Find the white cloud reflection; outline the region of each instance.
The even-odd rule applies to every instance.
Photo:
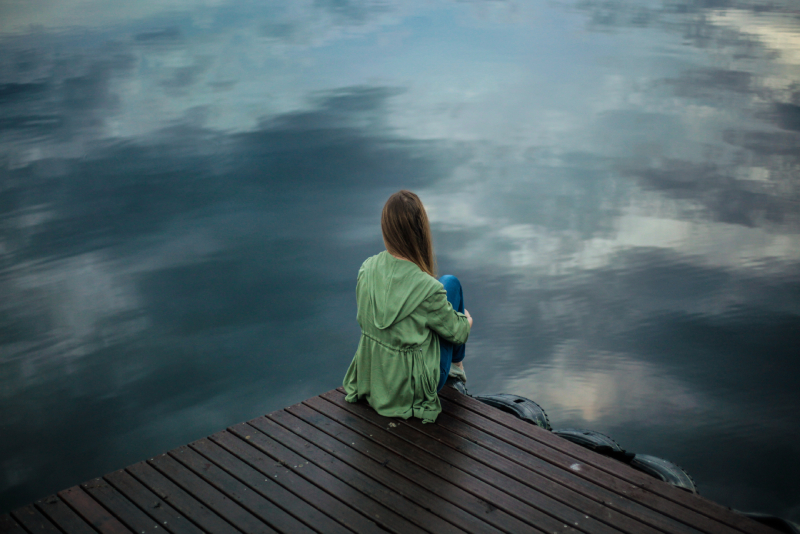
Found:
[[[665,426],[674,425],[676,421],[688,421],[697,417],[700,412],[714,412],[709,398],[676,378],[666,375],[661,367],[621,354],[592,351],[578,342],[566,342],[556,348],[550,360],[535,366],[506,381],[503,390],[530,398],[542,406],[548,414],[554,428],[600,422],[606,428],[632,423],[639,425]]]
[[[556,230],[543,225],[520,223],[511,224],[503,217],[490,218],[479,206],[482,195],[476,195],[473,203],[459,195],[442,199],[433,194],[426,196],[433,222],[443,231],[468,229],[472,237],[463,248],[446,252],[463,264],[531,276],[546,274],[563,274],[583,270],[599,269],[613,264],[621,252],[640,248],[668,250],[692,259],[698,265],[735,269],[748,269],[761,266],[764,261],[784,262],[800,262],[800,235],[725,223],[654,216],[645,214],[641,204],[628,207],[613,221],[613,229],[603,235],[587,238],[575,230]]]
[[[10,362],[22,356],[26,364],[24,378],[35,381],[38,365],[55,360],[67,360],[85,355],[107,346],[135,338],[148,328],[150,322],[140,313],[142,302],[133,280],[122,273],[122,269],[99,252],[91,252],[58,260],[16,265],[14,270],[5,272],[0,289],[3,293],[4,311],[18,317],[33,320],[43,331],[34,342],[4,343],[0,357],[3,362]]]
[[[32,30],[64,30],[80,28],[93,28],[114,26],[125,23],[130,23],[153,17],[179,13],[188,13],[223,5],[230,4],[230,0],[184,0],[121,2],[108,2],[101,0],[71,0],[55,2],[44,0],[3,0],[3,16],[0,20],[0,33],[26,33]]]
[[[720,26],[732,28],[755,37],[767,47],[778,52],[777,62],[800,67],[800,29],[795,18],[783,14],[771,13],[756,13],[739,9],[721,9],[709,12],[709,21]]]

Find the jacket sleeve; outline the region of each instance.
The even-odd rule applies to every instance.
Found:
[[[465,315],[454,310],[447,298],[446,290],[442,287],[424,301],[427,311],[427,326],[439,335],[443,339],[455,345],[460,345],[465,343],[469,337],[470,329],[469,321]]]

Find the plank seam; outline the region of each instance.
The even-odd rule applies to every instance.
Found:
[[[537,470],[520,462],[506,451],[488,447],[460,434],[449,427],[439,426],[443,431],[478,445],[527,471],[532,472],[585,498],[607,507],[615,512],[635,521],[642,523],[654,529],[664,533],[675,532],[675,530],[660,526],[654,523],[652,519],[638,515],[632,510],[628,510],[614,503],[610,503],[587,489],[568,486],[546,470]],[[697,533],[701,531],[663,512],[596,483],[594,480],[576,475],[548,461],[480,428],[472,425],[467,421],[446,412],[447,416],[455,420],[463,422],[476,432],[479,432],[499,441],[521,453],[527,454],[538,461],[547,464],[569,476],[595,487],[602,492],[610,493],[631,505],[663,517],[666,521],[674,523],[675,527]],[[526,481],[520,480],[524,484],[529,485]],[[600,518],[596,519],[606,522]],[[557,500],[561,500],[554,496]],[[634,530],[633,534],[637,534]]]
[[[288,444],[280,441],[275,437],[271,436],[253,425],[253,420],[246,423],[251,428],[251,432],[255,432],[262,435],[272,441],[274,441],[291,452],[293,454],[306,459],[310,463],[340,484],[347,486],[360,493],[365,497],[366,501],[371,502],[375,505],[392,513],[394,513],[389,506],[379,500],[374,498],[355,485],[342,478],[336,473],[321,465],[297,451]],[[382,518],[379,523],[376,519],[361,512],[361,513],[386,530],[401,533],[391,523]],[[282,431],[294,434],[290,431],[271,419],[269,421],[278,426]],[[317,448],[324,454],[332,456],[312,443],[310,444]],[[383,486],[380,482],[376,481],[370,477],[369,478],[375,482]],[[356,471],[359,475],[364,476],[360,471]],[[241,439],[237,432],[232,432],[235,434]],[[299,436],[298,436],[299,439],[305,439]],[[334,457],[337,461],[341,461]],[[276,458],[276,461],[281,461]],[[420,528],[424,531],[426,529]]]
[[[139,482],[143,486],[149,490],[161,500],[168,501],[164,497],[160,496],[158,492],[152,488],[143,480],[138,477],[132,472],[127,468],[125,468],[125,472]],[[182,511],[170,502],[170,506],[171,506],[184,518],[188,521],[196,526],[201,532],[205,532],[204,528],[188,514]],[[224,521],[228,522],[227,521],[214,511],[214,513]],[[231,525],[236,531],[240,530]],[[170,479],[164,475],[168,480],[172,480]],[[189,494],[193,499],[194,497],[190,494]],[[150,466],[154,469],[156,468]],[[156,520],[157,524],[159,522]],[[150,465],[149,463],[146,465]],[[195,498],[199,502],[199,500]]]
[[[24,532],[30,532],[12,516],[11,512],[8,512],[0,516],[0,521],[2,521],[4,517],[8,519],[8,520],[12,522],[12,531],[14,526],[16,526],[17,527]]]
[[[43,513],[37,509],[33,503],[27,506],[31,506],[50,523],[53,528],[57,531],[66,534],[64,530]],[[23,521],[17,517],[18,509],[9,513],[20,526],[24,530],[30,534],[33,534],[33,531],[25,525]]]
[[[96,532],[100,533],[99,529],[92,524],[84,515],[67,501],[61,498],[57,495],[52,496],[57,499],[70,509],[77,514],[79,518],[83,520],[90,528]],[[51,517],[47,513],[41,505],[35,501],[34,506],[53,523],[57,527],[64,532],[66,531],[61,528],[59,524]]]
[[[411,459],[401,452],[399,452],[388,446],[377,442],[364,435],[362,432],[348,428],[347,426],[332,419],[325,414],[316,410],[312,406],[304,405],[335,423],[343,426],[348,430],[364,437],[364,439],[368,440],[398,456],[434,477],[441,478],[440,476]],[[474,492],[462,487],[447,479],[441,479],[445,482],[454,486],[460,490],[470,494],[475,498],[501,510],[506,514],[521,522],[526,524],[535,529],[541,531],[540,527],[530,522],[518,514],[490,503],[486,498],[479,495]],[[363,455],[369,458],[370,456],[355,448],[345,441],[325,430],[310,423],[306,423],[335,440]],[[509,528],[490,523],[475,515],[472,511],[442,497],[446,501],[498,529],[508,531]],[[414,484],[419,486],[418,482],[402,473],[393,469],[393,472]],[[428,510],[432,513],[448,523],[453,524],[452,522],[442,517],[432,510]],[[467,475],[475,477],[455,466],[450,466],[459,470]],[[510,497],[527,506],[529,505],[513,496]],[[296,415],[289,412],[292,416],[302,420]],[[560,523],[565,523],[559,519],[554,518]]]
[[[486,503],[493,507],[494,505],[481,496],[469,491],[455,483],[451,481],[444,479],[405,455],[387,446],[370,439],[361,432],[350,428],[332,419],[327,415],[312,406],[306,405],[310,409],[329,419],[343,426],[351,432],[358,434],[371,442],[408,462],[433,477],[438,478],[464,492],[469,494],[476,499]],[[475,513],[475,511],[465,506],[459,501],[454,501],[443,496],[439,496],[442,500],[460,510],[474,517],[478,520],[499,530],[507,532],[513,532],[510,526],[505,526],[487,521]],[[397,474],[401,476],[413,484],[420,485],[420,483],[413,478],[399,471],[392,470]],[[320,431],[325,433],[348,447],[353,448],[349,443],[315,426]],[[499,508],[504,513],[531,526],[533,528],[541,530],[538,526],[532,525],[503,509]],[[355,448],[353,449],[369,458],[370,456]],[[460,468],[451,465],[455,470]],[[446,518],[441,518],[450,523]]]
[[[569,520],[559,517],[552,512],[525,500],[501,487],[469,471],[448,462],[444,459],[401,436],[386,430],[376,423],[358,414],[344,409],[322,397],[328,404],[336,408],[347,412],[370,426],[385,432],[412,448],[432,457],[434,462],[441,462],[461,471],[478,481],[499,491],[525,506],[533,508],[550,517],[557,522],[568,525],[572,528],[586,533],[586,527],[576,526]],[[379,442],[363,431],[352,428],[343,423],[338,422],[378,446],[384,447],[430,473],[433,476],[438,477],[438,474],[419,464],[395,447]],[[529,524],[535,528],[540,528],[512,510],[504,509],[507,513]],[[537,489],[528,487],[534,492],[547,498],[560,502]],[[306,405],[318,413],[334,421],[330,416],[310,405]],[[585,516],[585,513],[570,506],[564,505],[580,515]],[[461,489],[470,493],[480,499],[485,499],[474,492],[462,487]],[[490,466],[486,467],[502,476],[508,476]],[[619,532],[617,528],[609,525],[609,527]],[[424,437],[426,435],[419,433]],[[478,460],[470,459],[476,462]]]
[[[311,530],[315,532],[319,531],[273,500],[232,474],[212,460],[190,445],[186,445],[193,451],[213,464],[219,469],[262,498],[267,501],[290,517],[303,524]],[[281,530],[277,525],[270,523],[259,516],[259,513],[225,490],[219,485],[213,482],[201,473],[197,471],[180,460],[174,450],[169,452],[170,456],[183,465],[192,472],[201,478],[231,500],[256,517],[264,522],[277,531]]]
[[[31,530],[26,527],[23,523],[16,518],[13,511],[10,511],[8,514],[21,529],[25,532],[29,534],[33,534]]]
[[[189,495],[195,500],[219,517],[237,531],[247,534],[243,529],[237,526],[220,512],[217,508],[213,507],[210,503],[204,501],[198,496],[194,494],[187,488],[185,486],[169,475],[154,462],[154,457],[147,461],[147,464],[156,470],[162,475]],[[243,508],[237,501],[231,499],[232,502]],[[216,490],[214,486],[203,480],[207,484]],[[190,469],[186,468],[190,473],[194,473]],[[169,451],[162,455],[169,455]],[[184,465],[179,463],[180,466]],[[260,520],[258,517],[255,518]]]
[[[583,462],[608,475],[616,478],[634,486],[643,491],[657,496],[736,531],[748,534],[754,532],[762,534],[772,534],[761,525],[742,516],[736,518],[746,523],[752,530],[747,530],[726,519],[734,512],[719,504],[695,495],[686,494],[687,499],[678,497],[681,493],[673,493],[682,491],[656,479],[645,479],[646,475],[637,471],[629,473],[623,471],[621,475],[612,471],[602,463],[606,460],[603,456],[598,464],[582,449],[575,451],[579,456],[569,451],[571,443],[564,440],[565,450],[555,447],[538,437],[533,433],[520,432],[508,419],[514,416],[485,405],[480,406],[496,411],[498,415],[497,419],[491,419],[474,408],[470,403],[481,402],[471,398],[467,400],[460,398],[464,396],[454,392],[446,392],[443,397],[450,402],[479,416],[504,427],[509,430],[523,437],[537,442],[559,453]],[[690,498],[701,499],[703,503],[712,510],[706,511]],[[659,487],[656,483],[663,484],[667,487]],[[508,443],[507,439],[497,437]],[[679,518],[674,518],[682,522]]]
[[[553,462],[535,451],[523,448],[503,436],[493,434],[476,426],[475,422],[460,414],[448,413],[449,416],[467,424],[478,432],[485,433],[503,442],[524,455],[531,455],[541,462],[545,462],[555,468],[571,475],[577,475],[567,470],[564,466]],[[618,480],[634,489],[645,493],[653,498],[695,515],[713,524],[712,530],[700,529],[706,532],[730,531],[731,527],[724,523],[715,520],[663,497],[646,489],[628,482],[604,471],[598,470],[607,476]],[[689,524],[679,515],[674,515],[678,512],[666,513],[655,509],[647,503],[631,498],[624,493],[620,493],[619,489],[601,484],[587,475],[579,474],[581,479],[592,485],[599,485],[622,499],[634,502],[653,513],[661,515],[671,519],[676,523],[694,531],[699,532],[694,525]],[[522,440],[533,439],[525,434],[505,425],[501,425],[487,416],[474,410],[468,412],[474,414],[476,418],[487,421],[492,424],[504,427],[505,431],[511,432],[515,435],[519,435]],[[537,446],[541,446],[544,451],[551,451],[558,455],[580,461],[582,460],[554,448],[549,443],[544,443],[539,440],[533,440]],[[525,467],[517,459],[504,455],[508,459],[519,465]],[[331,394],[337,391],[342,395],[341,388],[336,389]],[[442,400],[446,403],[451,402],[446,397]],[[498,411],[493,408],[486,407],[487,410]],[[452,403],[456,406],[461,406],[460,404]],[[637,516],[630,516],[637,520]]]
[[[523,477],[513,474],[509,474],[472,454],[458,449],[449,443],[445,443],[438,437],[425,431],[428,424],[421,429],[401,419],[398,423],[420,435],[425,439],[434,440],[442,446],[468,457],[472,461],[477,462],[527,488],[540,493],[585,517],[590,517],[594,520],[614,530],[631,534],[639,534],[641,530],[634,530],[637,525],[631,525],[627,530],[593,513],[588,512],[558,495],[537,487]],[[557,481],[518,463],[514,462],[526,472],[546,480],[568,492],[599,505],[602,501],[598,499],[593,499]],[[498,452],[487,448],[482,444],[460,435],[444,427],[436,426],[443,432],[453,437],[457,440],[462,440],[481,448],[488,453],[508,462],[513,461]],[[337,408],[345,410],[361,419],[381,428],[376,422],[365,417],[356,410],[351,410],[334,402],[329,398],[323,396],[322,398]],[[648,525],[640,519],[610,508],[608,508],[621,516],[635,521],[639,527],[647,525],[655,531],[665,533],[669,532],[652,525]],[[501,490],[505,488],[498,482],[493,482],[485,478],[479,477],[484,481]],[[396,436],[414,445],[415,444],[402,436]]]
[[[132,524],[124,520],[122,516],[116,513],[107,506],[102,503],[94,493],[88,490],[85,486],[93,482],[105,481],[109,486],[111,488],[115,488],[103,477],[99,477],[83,483],[79,486],[93,498],[119,521],[133,532],[137,534],[138,530]],[[139,508],[136,504],[129,500],[125,495],[118,491],[117,494],[123,499],[133,506]],[[162,525],[160,525],[166,532],[172,532],[170,529]],[[158,521],[154,520],[155,525],[159,525]]]
[[[371,517],[356,508],[354,508],[327,489],[317,484],[309,477],[293,472],[298,478],[313,486],[345,507],[369,521],[379,526]],[[340,524],[343,528],[350,529],[346,524],[317,507],[309,500],[296,492],[281,485],[284,490],[296,496],[301,500],[309,504],[334,521]],[[208,440],[252,468],[263,476],[269,476],[264,471],[244,458],[239,457],[235,452],[228,449],[221,444],[211,439]],[[229,435],[252,448],[260,454],[264,455],[275,462],[280,462],[275,457],[255,446],[247,440],[243,439],[234,432],[228,431]],[[257,429],[253,429],[257,432],[262,433]],[[346,482],[342,481],[343,485]]]
[[[387,486],[383,483],[366,473],[354,467],[350,464],[338,458],[334,455],[323,449],[316,444],[300,434],[287,427],[279,421],[275,420],[271,416],[269,420],[278,425],[286,431],[291,433],[315,447],[321,450],[322,452],[335,458],[340,462],[341,462],[349,468],[353,469],[358,472],[360,476],[366,477],[370,479],[375,483],[385,488],[389,492],[400,495],[397,491]],[[420,524],[419,522],[410,520],[411,519],[405,518],[414,524],[419,528],[425,531],[431,532],[431,534],[435,534],[430,528]],[[335,474],[328,471],[329,473],[348,485],[353,486],[342,479]],[[305,457],[302,453],[296,451],[298,455]],[[379,503],[383,506],[388,508],[387,504]],[[284,409],[283,411],[290,415],[292,415]],[[414,506],[420,506],[411,501]],[[324,469],[325,468],[315,463],[319,467]],[[312,460],[306,457],[310,462]],[[402,498],[406,499],[408,498],[404,497]]]
[[[708,534],[714,534],[714,530],[696,525],[690,524],[688,519],[679,515],[676,510],[670,511],[659,510],[653,505],[638,499],[632,499],[626,494],[596,479],[591,478],[589,474],[579,472],[571,473],[592,484],[597,485],[615,494],[621,498],[631,500],[655,513],[661,514],[690,528]],[[665,501],[672,506],[676,506],[682,509],[716,523],[718,527],[730,531],[733,527],[672,500],[664,497],[641,486],[632,483],[605,470],[600,470],[604,475],[617,479],[626,484],[655,498]],[[515,444],[505,437],[493,434],[475,425],[471,421],[456,413],[447,413],[452,417],[469,425],[480,432],[486,433],[524,453],[530,454],[560,470],[570,473],[564,466],[555,463],[535,451],[530,451]],[[599,470],[593,463],[573,456],[525,434],[517,431],[507,425],[502,425],[507,431],[512,431],[523,439],[529,439],[549,450],[578,462],[582,462],[594,468]],[[501,424],[473,410],[469,411],[492,423]],[[518,465],[522,465],[519,461],[509,457],[509,459]],[[464,405],[453,403],[458,406],[464,408]]]
[[[111,481],[110,479],[106,478],[109,475],[104,475],[101,479],[105,481],[123,497],[135,507],[142,511],[145,515],[154,521],[155,523],[169,532],[174,532],[169,528],[162,525],[164,524],[159,524],[159,519],[154,516],[144,508],[128,497],[126,493]],[[147,486],[139,481],[146,490],[151,492],[158,500],[164,500],[160,497]],[[184,514],[180,515],[194,525],[194,522]],[[124,468],[124,472],[138,481],[139,480],[135,477]],[[175,512],[178,512],[177,508]]]
[[[500,530],[505,530],[500,527],[495,526],[488,523],[472,511],[441,496],[437,495],[441,500],[460,512],[468,514],[487,526]],[[462,528],[444,516],[438,508],[430,507],[425,509],[442,520],[452,525],[456,528]],[[435,495],[433,491],[423,486],[417,481],[410,477],[398,471],[393,472],[415,486],[419,486]],[[313,425],[310,425],[346,446],[352,448],[354,448],[345,441]],[[358,449],[353,449],[358,453],[373,461],[378,461]],[[313,407],[306,405],[309,409],[313,409]],[[405,459],[411,463],[415,463],[410,460]],[[394,454],[398,454],[393,451],[389,450]],[[292,414],[295,418],[298,415]],[[369,476],[365,471],[364,475]],[[312,424],[307,422],[305,424]],[[319,413],[317,409],[315,411]],[[326,414],[320,414],[324,416]]]
[[[279,530],[276,526],[262,519],[258,514],[245,504],[235,497],[221,488],[221,487],[202,474],[198,472],[178,459],[174,449],[166,453],[183,467],[193,474],[199,477],[204,482],[227,498],[233,503],[237,505],[257,519],[268,525],[272,529]],[[253,491],[272,504],[292,517],[295,517],[286,511],[271,500],[265,497],[258,492]],[[213,510],[208,503],[203,502],[203,504]],[[214,510],[219,516],[224,518],[221,513]],[[176,480],[172,481],[181,486]],[[162,470],[162,474],[167,475]],[[245,486],[250,487],[245,484]],[[197,496],[195,498],[199,499]]]
[[[298,517],[298,513],[293,513],[273,500],[268,497],[258,489],[244,481],[244,480],[207,455],[197,448],[189,444],[191,448],[213,463],[246,486],[270,501],[274,504],[299,521],[305,524],[313,530],[320,532],[318,528]],[[279,490],[284,492],[289,496],[307,505],[332,521],[349,530],[348,526],[338,519],[317,506],[312,502],[296,492],[277,482],[276,484]],[[245,465],[253,469],[253,472],[264,476],[262,472],[258,470],[231,452],[229,452],[220,445],[209,439],[208,442],[212,444],[223,452],[229,454],[240,461]],[[301,480],[308,481],[299,475],[295,475]],[[326,495],[331,495],[320,488],[319,488]]]

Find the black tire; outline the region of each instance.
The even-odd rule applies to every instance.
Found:
[[[504,393],[502,394],[488,395],[475,397],[477,400],[511,414],[527,422],[535,425],[546,430],[551,430],[550,422],[543,408],[533,401],[524,397]]]

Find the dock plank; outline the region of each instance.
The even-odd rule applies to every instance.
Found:
[[[218,490],[277,531],[313,534],[314,530],[310,528],[296,517],[288,513],[273,502],[246,485],[191,448],[187,446],[170,451],[170,455]],[[281,487],[275,494],[285,493]]]
[[[0,516],[0,534],[26,534],[26,532],[13,518],[10,514]]]
[[[249,422],[246,430],[236,426],[228,429],[244,438],[251,436],[250,442],[259,446],[270,445],[261,437],[260,433],[282,445],[284,449],[277,452],[276,460],[285,462],[288,467],[306,462],[302,472],[306,474],[305,468],[320,473],[313,467],[318,467],[343,484],[336,483],[329,477],[323,477],[329,485],[338,486],[348,501],[366,511],[370,517],[387,529],[397,533],[412,532],[418,533],[428,531],[413,519],[418,517],[417,507],[396,493],[356,470],[309,442],[292,433],[266,417],[262,417]],[[375,506],[373,501],[380,505]],[[284,454],[288,450],[290,454]]]
[[[485,513],[478,518],[506,532],[536,532],[543,531],[507,513],[493,501],[483,500],[462,488],[461,483],[471,488],[471,480],[459,481],[448,480],[433,476],[422,467],[384,447],[376,444],[371,446],[355,433],[307,407],[293,406],[282,412],[269,416],[293,431],[310,439],[316,444],[348,464],[392,488],[409,500],[417,503],[423,508],[430,505],[430,512],[437,514],[448,509],[451,504],[458,503],[466,508],[472,507]],[[450,473],[456,477],[464,477],[466,473]],[[450,501],[443,505],[441,501]],[[493,503],[487,507],[487,502]]]
[[[159,533],[158,525],[153,519],[143,512],[116,490],[107,482],[101,478],[82,483],[81,488],[90,495],[102,506],[120,520],[123,524],[134,532],[144,534],[150,532]],[[160,530],[170,532],[166,527]]]
[[[285,475],[279,479],[264,474],[209,439],[203,439],[190,444],[193,449],[245,484],[251,489],[270,500],[317,531],[335,534],[350,532],[346,520],[339,518],[339,523],[330,515],[326,515],[326,511],[335,514],[337,509],[348,507],[298,476],[290,476],[290,471],[284,468]],[[372,527],[372,532],[385,532],[376,525],[359,514],[352,512],[363,520],[360,525],[366,528]],[[246,447],[256,454],[256,450],[243,442],[241,447]],[[287,485],[280,484],[289,478],[293,480]],[[319,509],[310,503],[319,503]],[[227,438],[232,439],[231,435],[227,433]],[[297,490],[298,485],[303,489]],[[293,492],[290,488],[294,489],[298,492]],[[306,501],[306,496],[310,502]]]
[[[100,478],[81,484],[81,488],[93,497],[101,505],[112,513],[124,524],[135,533],[158,533],[163,531],[172,532],[164,524],[159,530],[157,522],[146,514],[120,493],[104,479]]]
[[[601,486],[531,455],[523,453],[517,449],[509,449],[509,444],[457,419],[443,412],[437,420],[438,427],[470,443],[480,443],[481,448],[504,458],[512,464],[507,472],[514,473],[524,472],[526,477],[529,473],[535,473],[547,478],[566,488],[595,501],[601,509],[605,508],[610,519],[616,512],[648,524],[661,531],[672,534],[695,534],[700,532],[690,526],[675,520],[656,511],[623,495],[612,492]],[[635,526],[631,526],[631,532],[638,532]],[[592,505],[587,505],[586,510],[594,509]]]
[[[316,446],[345,464],[346,468],[356,471],[380,484],[393,494],[402,497],[402,502],[413,505],[404,512],[405,516],[421,525],[427,525],[439,532],[469,532],[471,528],[491,529],[490,525],[479,521],[452,505],[447,492],[461,492],[460,488],[438,481],[420,478],[424,472],[411,464],[407,465],[407,471],[401,472],[394,467],[403,460],[383,453],[378,457],[352,447],[350,441],[340,442],[285,411],[269,415],[272,420],[293,432],[313,442]],[[509,518],[521,532],[526,532],[526,525],[513,519]],[[475,500],[473,504],[482,505],[480,509],[486,509],[485,504]],[[464,499],[472,497],[464,492]],[[440,486],[430,486],[435,483]]]
[[[410,420],[398,425],[388,425],[391,419],[383,417],[363,403],[352,404],[345,401],[343,394],[335,393],[306,401],[308,405],[319,409],[324,413],[331,413],[321,402],[325,400],[341,409],[383,428],[387,431],[436,455],[441,461],[462,453],[490,468],[485,480],[506,491],[514,493],[528,501],[529,489],[536,488],[558,499],[560,504],[570,506],[566,513],[570,515],[560,518],[573,524],[577,521],[594,532],[622,531],[631,534],[658,534],[659,531],[587,498],[516,464],[484,448],[481,444],[467,440],[445,430],[438,425],[426,425]],[[468,470],[477,476],[485,472],[477,467]],[[605,524],[615,527],[614,529],[607,528]]]
[[[149,464],[141,462],[127,468],[128,472],[154,493],[165,500],[181,514],[198,526],[201,531],[213,534],[226,534],[237,530],[232,525],[223,519],[201,501],[185,491],[162,474]]]
[[[518,483],[541,490],[560,502],[586,514],[594,519],[613,526],[623,532],[631,534],[656,534],[663,532],[674,534],[698,534],[698,531],[680,523],[671,523],[661,520],[660,514],[656,514],[659,518],[650,525],[618,511],[606,505],[600,496],[593,500],[565,485],[561,485],[529,469],[514,463],[503,456],[475,443],[439,426],[428,428],[407,421],[404,427],[410,427],[442,444],[456,449],[468,456],[488,465],[504,473]],[[648,514],[649,509],[643,509],[639,515],[640,519]],[[515,484],[508,484],[509,488],[515,487]],[[409,435],[403,430],[404,435]]]
[[[393,470],[386,469],[389,464],[398,464],[401,460],[386,456],[376,457],[347,451],[348,445],[328,442],[327,446],[312,434],[308,436],[318,444],[323,445],[323,449],[354,468],[429,511],[433,512],[446,521],[465,531],[501,532],[480,519],[449,503],[440,495],[447,492],[431,486],[434,481],[419,478],[415,475],[422,473],[408,471],[399,476]],[[486,508],[485,504],[477,501],[471,503],[468,499],[470,495],[465,493],[466,505],[475,504],[481,510]],[[442,526],[438,523],[433,523],[446,531],[452,530],[452,526]],[[457,488],[452,487],[448,491],[461,491]],[[416,469],[413,465],[409,469]],[[437,481],[441,486],[441,481]]]
[[[240,505],[184,466],[167,453],[155,457],[147,462],[176,484],[199,500],[237,529],[248,534],[273,534],[277,531],[261,521]]]
[[[107,482],[123,496],[154,520],[156,525],[174,534],[203,534],[200,529],[164,500],[145,486],[124,469],[103,476],[103,479]]]
[[[332,419],[305,406],[290,411],[345,444],[352,443],[353,447],[370,456],[379,457],[385,455],[385,450],[397,454],[386,466],[399,473],[407,473],[410,478],[422,482],[436,494],[441,494],[453,503],[480,510],[486,507],[481,503],[490,502],[498,509],[496,513],[486,515],[482,519],[500,528],[518,532],[540,529],[549,532],[575,532],[573,525],[544,514],[541,510],[532,507],[513,496],[502,492],[482,482],[460,466],[442,462],[425,451],[415,447],[399,446],[399,441],[381,429],[354,417],[334,412],[331,416],[338,419]],[[442,483],[449,482],[450,486]]]
[[[14,519],[26,530],[31,534],[62,534],[62,531],[57,528],[49,519],[32,504],[30,504],[11,512]]]
[[[613,474],[599,469],[585,461],[584,449],[533,425],[519,425],[519,431],[513,429],[485,417],[476,417],[475,412],[457,403],[448,405],[447,414],[496,438],[505,444],[512,444],[514,448],[501,447],[492,442],[493,450],[519,461],[524,465],[529,465],[532,457],[536,457],[566,472],[572,473],[623,497],[640,503],[666,516],[686,523],[707,534],[736,534],[736,530],[729,526],[653,493]],[[563,441],[570,447],[566,447],[568,452],[575,452],[576,456],[571,456],[563,450],[548,446],[530,437],[545,433],[547,439]],[[615,461],[620,469],[629,467]],[[473,399],[468,399],[481,406],[486,406]],[[688,495],[685,491],[672,488]],[[564,444],[555,442],[560,447]],[[475,407],[482,410],[480,406]]]
[[[91,526],[56,495],[53,495],[35,502],[36,507],[64,532],[71,534],[96,534],[96,531]]]
[[[525,451],[531,453],[555,451],[573,460],[577,459],[587,467],[582,473],[591,472],[597,482],[612,480],[602,476],[601,472],[645,491],[638,493],[643,496],[649,494],[662,498],[650,501],[652,505],[671,503],[679,505],[680,509],[674,509],[681,519],[698,528],[711,534],[731,532],[731,528],[743,532],[762,534],[775,534],[775,531],[709,500],[666,484],[617,461],[592,452],[533,425],[521,425],[517,418],[457,392],[451,388],[444,388],[439,395],[461,409],[448,408],[448,413],[475,426],[486,421],[494,422],[496,431],[501,426],[514,434],[522,436],[529,441],[523,441]],[[555,463],[560,464],[563,458],[556,458]],[[627,494],[634,493],[628,487]],[[482,416],[476,418],[470,414]],[[721,529],[719,525],[729,527]]]
[[[306,463],[300,470],[302,475],[296,473],[288,467],[289,463],[285,460],[286,466],[274,457],[269,456],[259,448],[270,440],[265,436],[256,436],[252,442],[246,442],[228,431],[213,434],[209,439],[255,469],[264,476],[274,481],[301,498],[315,505],[322,511],[354,531],[372,534],[378,534],[388,532],[371,518],[371,513],[382,514],[382,508],[377,502],[360,499],[353,500],[349,499],[355,490],[316,466]],[[287,456],[291,453],[283,453]]]
[[[98,531],[103,534],[132,534],[131,530],[126,527],[120,522],[107,510],[100,505],[78,486],[58,492],[58,496],[72,507],[84,520],[90,524]]]

